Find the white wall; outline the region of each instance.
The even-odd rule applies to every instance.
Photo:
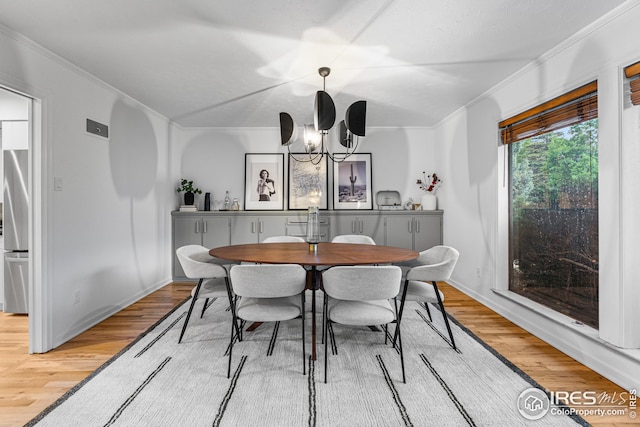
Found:
[[[637,46],[640,29],[635,23],[640,17],[640,6],[635,2],[625,5],[625,14],[612,16],[581,32],[444,121],[435,130],[437,139],[443,143],[444,176],[449,177],[449,188],[441,195],[441,205],[446,212],[445,243],[460,249],[461,257],[453,277],[455,285],[511,320],[627,389],[640,386],[640,324],[638,320],[640,293],[637,284],[637,265],[640,246],[640,232],[637,219],[637,209],[640,204],[638,162],[640,158],[638,123],[639,107],[630,107],[621,68],[638,60],[640,56]],[[599,122],[600,330],[575,326],[571,320],[508,292],[508,190],[506,178],[505,147],[500,147],[497,122],[595,79],[599,82]]]
[[[174,192],[173,208],[177,208],[181,202],[182,193],[175,192],[181,178],[192,180],[204,192],[196,199],[200,209],[203,209],[204,193],[210,192],[213,200],[222,200],[228,189],[232,198],[237,197],[243,207],[245,153],[285,153],[285,171],[287,167],[287,147],[281,147],[279,129],[267,128],[223,129],[190,129],[174,128],[172,135],[171,152]],[[426,128],[368,128],[366,138],[362,138],[357,153],[372,153],[372,178],[373,196],[379,190],[398,190],[405,201],[410,197],[418,201],[421,194],[415,182],[421,175],[423,170],[431,171],[440,169],[437,157],[433,153],[438,153],[438,147],[433,136],[433,130]],[[332,166],[329,165],[329,188],[332,186]],[[292,144],[292,152],[302,152],[301,148]],[[333,194],[330,188],[329,193],[329,206],[331,209]]]
[[[32,335],[42,336],[42,340],[31,346],[33,351],[45,351],[60,344],[168,282],[170,277],[170,227],[171,193],[168,178],[168,121],[66,62],[6,29],[0,27],[0,85],[34,96],[42,108],[42,117],[36,114],[36,126],[42,126],[42,141],[36,138],[32,155],[34,167],[34,233],[42,246],[32,250],[36,264],[34,281],[38,283],[38,268],[42,267],[40,284],[36,283],[36,292],[42,301],[33,301],[30,323]],[[84,129],[87,118],[109,125],[110,141],[87,134]],[[62,181],[62,191],[53,191],[54,176]]]

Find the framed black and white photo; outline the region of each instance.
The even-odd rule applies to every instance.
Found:
[[[372,190],[372,178],[371,153],[360,153],[358,154],[353,154],[344,161],[333,165],[334,175],[333,185],[334,203],[334,209],[373,209]]]
[[[284,210],[284,196],[283,191],[284,185],[284,154],[251,154],[247,153],[245,156],[245,191],[244,206],[245,210]]]
[[[305,210],[312,206],[316,206],[320,209],[328,209],[328,187],[327,158],[325,155],[316,165],[309,161],[302,162],[294,159],[299,158],[305,158],[305,155],[301,153],[290,153],[288,167],[288,209],[293,210]]]

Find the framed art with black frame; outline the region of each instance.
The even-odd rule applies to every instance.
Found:
[[[352,154],[348,159],[333,165],[334,174],[333,185],[334,209],[355,209],[360,210],[373,209],[372,190],[372,176],[371,153],[359,153],[357,154]]]
[[[284,196],[283,192],[284,184],[284,154],[280,153],[272,154],[259,154],[247,153],[245,156],[245,189],[244,206],[245,210],[284,210]]]
[[[295,160],[294,155],[298,158],[304,158],[304,154],[298,153],[290,153],[288,165],[288,209],[293,210],[305,210],[312,206],[316,206],[322,210],[328,209],[328,185],[327,158],[325,155],[316,165],[310,161],[302,162]]]

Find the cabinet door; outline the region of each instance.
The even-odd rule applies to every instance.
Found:
[[[386,220],[385,239],[386,245],[404,248],[413,250],[413,238],[414,226],[413,217],[408,215],[387,215]]]
[[[331,231],[331,239],[338,235],[343,235],[358,234],[359,229],[356,215],[345,214],[341,214],[332,216]]]
[[[268,216],[266,217],[261,217],[257,219],[257,227],[259,242],[262,242],[263,239],[267,237],[280,236],[285,236],[287,231],[286,226],[286,216]]]
[[[202,244],[202,218],[198,217],[175,217],[173,220],[173,277],[178,278],[184,278],[185,276],[175,253],[176,249],[182,246],[195,244],[200,245]]]
[[[202,227],[202,245],[208,248],[212,248],[229,245],[231,241],[230,234],[230,218],[225,216],[219,217],[204,217]]]
[[[258,243],[259,239],[258,230],[259,226],[257,217],[241,216],[231,217],[231,245],[241,244]]]
[[[442,216],[430,215],[418,216],[414,218],[414,250],[420,252],[422,251],[438,245],[442,245]]]
[[[357,229],[357,234],[366,235],[373,238],[376,244],[383,245],[385,244],[385,234],[384,217],[381,215],[367,215],[358,217],[356,225]]]

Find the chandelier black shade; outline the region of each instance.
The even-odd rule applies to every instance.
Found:
[[[287,146],[291,144],[295,140],[296,132],[296,127],[294,122],[292,118],[289,114],[285,112],[280,112],[280,121],[281,143],[283,146]]]
[[[357,101],[347,108],[345,115],[345,124],[347,129],[354,134],[360,136],[365,137],[366,113],[366,101]]]
[[[315,100],[314,111],[314,123],[316,131],[326,131],[332,128],[335,122],[336,114],[335,105],[330,95],[324,91],[317,91]]]

